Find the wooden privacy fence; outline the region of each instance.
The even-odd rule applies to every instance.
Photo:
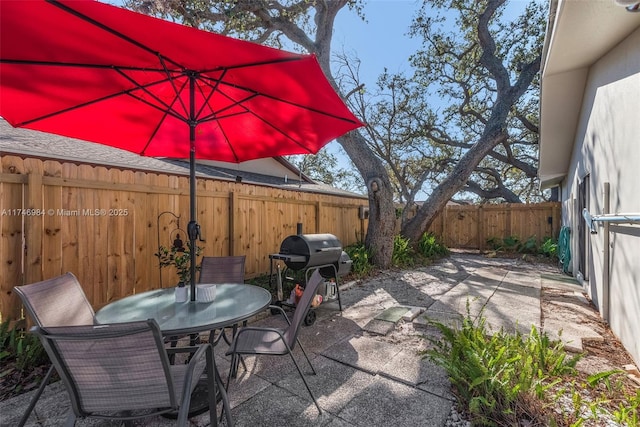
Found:
[[[159,245],[169,247],[178,236],[186,242],[186,227],[189,220],[189,177],[144,171],[122,169],[69,162],[2,155],[0,159],[0,258],[2,265],[0,280],[0,319],[16,319],[20,317],[21,305],[12,291],[13,286],[38,281],[71,271],[77,276],[95,309],[128,295],[175,284],[178,278],[170,267],[159,271],[156,253]],[[205,256],[246,254],[246,274],[251,277],[268,272],[270,268],[269,254],[278,252],[282,239],[296,232],[298,222],[302,224],[304,233],[328,233],[336,235],[346,247],[364,238],[368,220],[360,219],[359,210],[369,202],[366,198],[345,197],[198,177],[197,185],[197,208],[204,241],[199,243]],[[545,203],[533,205],[509,204],[498,205],[448,206],[428,228],[449,247],[484,249],[487,239],[517,236],[523,241],[534,235],[539,242],[546,236],[557,237],[560,224],[560,203]]]
[[[449,248],[487,249],[487,239],[495,238],[504,239],[515,235],[522,243],[533,236],[539,245],[545,237],[557,238],[561,223],[561,204],[557,201],[537,204],[495,204],[473,205],[448,205],[445,209],[434,221],[428,230],[437,236]]]
[[[0,258],[2,262],[0,281],[0,318],[19,319],[21,306],[12,286],[38,281],[71,271],[77,276],[95,310],[127,295],[176,284],[178,278],[170,267],[160,271],[156,254],[159,244],[169,247],[178,236],[186,242],[186,227],[189,220],[189,192],[188,177],[67,162],[2,155],[0,159]],[[213,256],[246,254],[246,272],[248,277],[268,272],[270,267],[269,253],[277,253],[283,238],[296,233],[297,223],[302,223],[304,233],[332,233],[346,246],[361,239],[368,222],[359,218],[359,208],[369,202],[366,198],[351,198],[197,177],[197,201],[198,221],[201,225],[203,255]]]

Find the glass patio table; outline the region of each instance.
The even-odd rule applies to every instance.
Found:
[[[174,336],[205,332],[233,325],[243,321],[266,309],[271,302],[271,295],[269,291],[261,287],[244,284],[216,284],[216,297],[212,302],[189,301],[177,303],[174,296],[174,288],[167,288],[154,290],[126,297],[120,300],[110,303],[99,310],[96,314],[96,320],[100,323],[117,323],[151,319],[155,319],[164,336]]]

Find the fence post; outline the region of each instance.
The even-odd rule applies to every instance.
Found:
[[[237,205],[238,201],[238,194],[232,190],[229,194],[229,206],[228,235],[228,239],[229,245],[228,249],[230,257],[235,255],[235,240],[234,238],[236,234],[235,231],[235,209]]]
[[[446,245],[448,247],[450,247],[450,240],[452,239],[447,239],[447,231],[446,226],[449,206],[445,204],[445,206],[440,212],[441,220],[441,239],[442,243]]]
[[[478,216],[477,214],[478,222],[478,233],[477,231],[478,239],[478,245],[480,252],[484,251],[486,238],[485,236],[484,217],[484,211],[482,203],[478,208]]]
[[[315,205],[316,214],[315,223],[315,233],[320,233],[321,231],[321,215],[322,203],[321,201],[317,201]]]

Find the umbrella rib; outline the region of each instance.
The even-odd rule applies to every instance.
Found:
[[[311,152],[304,144],[297,140],[291,137],[290,135],[279,128],[273,125],[273,124],[256,113],[254,111],[248,110],[248,113],[251,114],[256,117],[260,120],[264,122],[267,126],[269,126],[297,145],[302,148],[309,153],[311,153]]]
[[[81,108],[123,95],[129,95],[161,111],[167,111],[153,104],[148,101],[141,98],[132,93],[133,90],[144,89],[151,86],[162,83],[165,80],[160,80],[149,83],[145,85],[141,85],[134,81],[129,79],[132,83],[136,84],[137,88],[131,88],[118,92],[75,105],[24,121],[16,124],[16,126],[23,126],[43,120]],[[186,120],[176,113],[173,116],[181,120]],[[109,67],[110,69],[114,69],[119,72],[117,68],[113,67]],[[128,77],[123,73],[119,73],[126,77]],[[161,104],[162,100],[157,99]],[[167,108],[171,108],[168,104]]]
[[[170,72],[166,66],[164,58],[158,54],[158,58],[164,70],[173,89],[177,99],[178,99],[185,113],[185,116],[188,116],[188,112],[187,107],[184,103],[180,96],[180,93],[183,88],[184,90],[184,84],[179,92],[178,88],[176,86],[174,79],[170,78]],[[183,69],[182,75],[186,75],[188,71]],[[174,101],[175,104],[175,98]],[[174,107],[169,107],[172,108]]]
[[[351,119],[323,111],[316,108],[307,106],[297,103],[288,100],[264,93],[259,92],[253,89],[247,87],[213,78],[209,78],[209,80],[218,82],[223,85],[255,94],[257,96],[261,96],[299,108],[304,109],[308,111],[313,112],[329,117],[341,120],[350,123],[357,124],[358,122]]]
[[[201,73],[205,73],[218,72],[224,70],[225,72],[231,70],[243,68],[257,67],[267,65],[271,65],[275,64],[288,62],[299,61],[303,60],[309,57],[309,55],[298,55],[294,57],[281,58],[262,61],[249,63],[242,63],[234,65],[226,65],[213,68],[200,70]]]
[[[167,109],[164,110],[160,109],[164,114],[164,117],[160,120],[151,134],[149,139],[142,149],[140,154],[144,154],[156,135],[159,130],[162,123],[163,123],[166,116],[170,115],[188,124],[189,119],[184,117],[179,116],[175,110],[172,106],[176,101],[176,99],[180,99],[179,93],[183,90],[178,91],[177,87],[174,86],[174,90],[176,91],[176,96],[172,104],[167,104]],[[153,105],[151,106],[158,108],[157,106]],[[172,86],[174,83],[172,80]],[[186,85],[186,81],[183,87]],[[141,98],[140,100],[144,102]]]
[[[259,94],[252,94],[247,97],[243,100],[237,101],[231,98],[222,92],[218,92],[221,94],[232,101],[233,101],[233,104],[227,106],[217,111],[212,110],[212,114],[209,115],[201,119],[200,122],[210,121],[242,114],[245,113],[233,113],[223,117],[220,116],[221,113],[234,107],[239,106],[245,110],[246,113],[251,111],[243,104],[251,99],[255,98]]]
[[[2,58],[0,59],[0,63],[6,64],[27,65],[33,65],[58,67],[105,69],[114,69],[115,65],[105,64],[79,63],[53,62],[47,61],[23,60]],[[146,67],[124,66],[118,66],[119,69],[132,71],[155,72],[164,72],[164,70],[162,69]]]
[[[118,37],[135,46],[141,49],[151,53],[155,56],[161,57],[162,55],[158,52],[143,44],[117,31],[74,9],[66,5],[61,4],[56,0],[45,0],[49,3],[99,28]],[[178,67],[185,68],[180,64],[168,58],[165,59]]]
[[[150,102],[130,92],[134,89],[130,89],[122,94],[127,94],[142,102],[146,103],[148,105],[173,116],[181,120],[186,121],[185,116],[181,116],[171,105],[165,102],[152,92],[148,88],[157,84],[164,83],[165,81],[169,81],[173,87],[177,95],[179,92],[175,86],[174,78],[170,77],[170,73],[166,71],[166,79],[161,80],[144,85],[140,84],[130,76],[123,72],[119,68],[115,68],[117,72],[132,83],[138,88],[156,100],[159,104],[164,106],[166,108],[163,108]]]
[[[205,96],[204,92],[200,86],[198,89],[205,99],[195,117],[199,117],[204,110],[205,106],[209,106],[210,109],[214,115],[216,114],[214,111],[213,106],[210,105],[209,102],[213,96],[218,90],[220,83],[220,79],[216,79],[214,85],[209,84],[207,80],[202,78],[200,75],[200,81],[207,84],[211,89],[208,95]],[[222,73],[221,78],[223,78],[227,72],[226,68]],[[224,93],[220,92],[225,97]]]
[[[220,124],[220,119],[227,118],[247,113],[252,115],[272,128],[297,145],[302,148],[309,153],[312,152],[299,141],[294,139],[288,134],[279,128],[275,126],[270,122],[259,115],[243,106],[242,107],[245,108],[245,112],[239,112],[230,114],[223,117],[217,115],[211,115],[209,119],[201,120],[200,123],[208,121],[218,121],[218,125],[225,138],[228,143],[228,139],[221,123]],[[230,150],[234,152],[234,156],[237,160],[237,157],[233,148],[230,143],[229,145]],[[228,107],[224,109],[228,109]]]
[[[224,137],[224,139],[233,155],[236,162],[239,163],[239,159],[233,146],[230,142],[226,132],[225,131],[221,123],[219,121],[218,124],[220,130]]]
[[[127,94],[127,91],[109,95],[76,105],[53,112],[18,123],[16,123],[15,127],[21,127],[62,114],[97,103],[119,96],[123,94]]]

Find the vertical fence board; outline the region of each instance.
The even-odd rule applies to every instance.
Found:
[[[133,293],[138,293],[152,289],[152,272],[156,270],[152,268],[153,254],[155,252],[150,250],[157,245],[156,233],[153,233],[155,222],[151,219],[157,217],[157,198],[153,198],[156,195],[147,192],[137,195],[134,194],[135,199],[130,203],[131,207],[127,210],[126,214],[131,217],[134,225],[134,246],[133,259],[135,264]],[[134,173],[133,181],[134,185],[150,186],[155,175],[138,171]]]
[[[93,284],[94,294],[93,304],[100,308],[110,301],[110,297],[112,282],[109,273],[109,264],[113,262],[113,257],[110,253],[114,246],[108,228],[109,222],[106,216],[95,215],[86,218],[93,221],[94,229],[93,243],[94,247],[93,258],[91,261],[94,265],[94,280]],[[93,209],[104,209],[109,202],[109,191],[103,190],[93,191]],[[109,171],[103,167],[95,167],[95,180],[105,183],[109,181]]]
[[[79,216],[74,218],[69,218],[65,221],[61,221],[61,229],[60,233],[62,237],[61,252],[61,273],[72,272],[76,275],[80,267],[80,262],[81,256],[79,250],[79,229],[83,234],[85,230],[82,223],[82,217]],[[78,202],[78,192],[69,187],[61,187],[61,202],[63,209],[82,211],[83,207]],[[51,165],[48,170],[56,172],[50,176],[57,177],[65,176],[72,179],[78,179],[77,170],[77,165],[73,164],[65,163],[57,167],[58,162],[48,161]]]
[[[0,234],[0,260],[2,267],[2,274],[0,274],[0,320],[4,321],[8,319],[15,320],[21,318],[21,307],[18,297],[12,290],[15,285],[24,285],[23,264],[23,233],[22,216],[17,214],[24,208],[23,195],[26,179],[21,159],[11,156],[0,156],[0,173],[7,175],[7,181],[12,178],[11,182],[0,181]]]
[[[93,302],[95,301],[94,295],[96,294],[96,284],[98,280],[96,273],[97,266],[94,260],[96,248],[95,229],[95,222],[93,217],[77,217],[78,230],[80,231],[78,235],[78,271],[69,270],[75,274],[82,285],[88,299]],[[77,207],[84,210],[88,209],[92,210],[95,209],[94,200],[94,193],[97,191],[90,188],[75,188],[77,195]],[[76,172],[78,180],[84,180],[88,181],[94,178],[95,173],[94,168],[88,165],[79,165]]]
[[[43,216],[22,215],[22,219],[24,226],[23,233],[26,247],[24,265],[25,282],[28,283],[39,281],[43,279],[43,234]],[[26,211],[41,209],[43,205],[43,187],[42,183],[43,165],[35,159],[25,159],[24,166],[27,177],[27,182],[24,207],[28,210]]]

